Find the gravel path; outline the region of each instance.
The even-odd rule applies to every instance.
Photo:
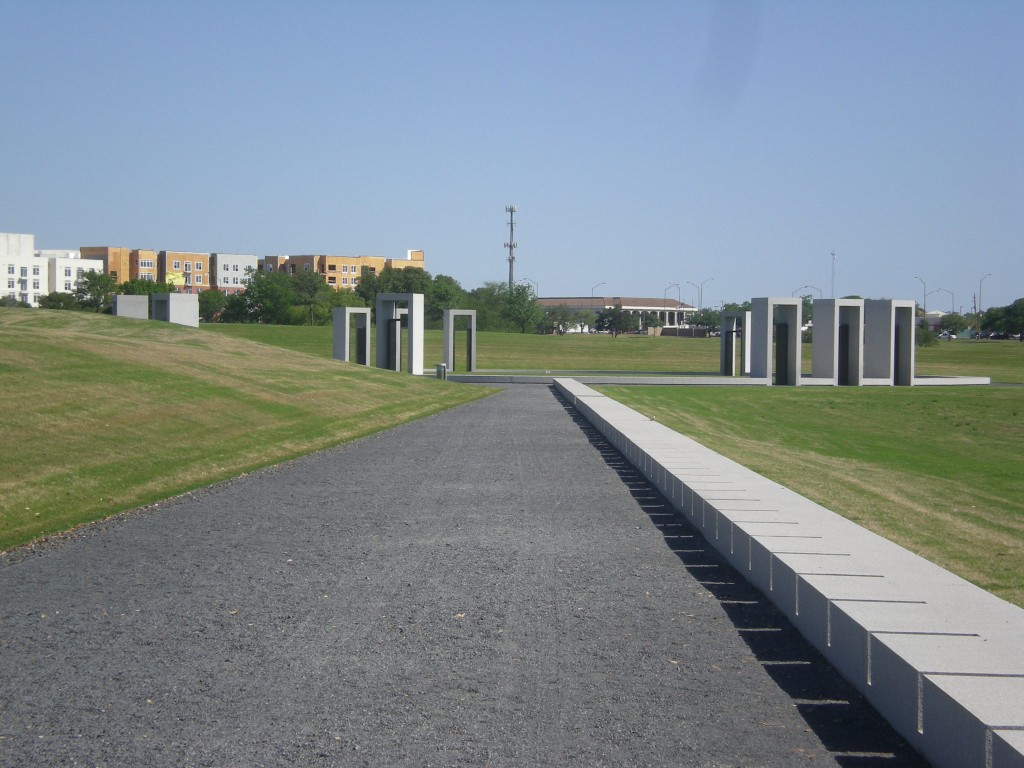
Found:
[[[924,765],[828,666],[585,424],[545,386],[518,385],[477,403],[137,512],[0,567],[0,765],[219,766],[581,766],[616,765],[709,766],[917,766]]]

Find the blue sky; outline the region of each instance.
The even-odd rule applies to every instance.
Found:
[[[531,279],[545,295],[599,295],[677,296],[694,304],[702,281],[705,305],[801,292],[830,297],[835,264],[835,295],[921,299],[926,285],[929,308],[971,308],[983,276],[983,306],[1006,305],[1024,294],[1024,3],[991,1],[723,2],[478,2],[441,0],[353,2],[137,2],[1,0],[0,88],[6,108],[0,127],[0,231],[34,233],[40,249],[103,245],[205,251],[403,256],[409,248],[424,249],[430,273],[452,275],[467,288],[507,279],[507,204],[518,205],[516,278]]]

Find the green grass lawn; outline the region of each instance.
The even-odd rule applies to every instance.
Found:
[[[0,447],[0,550],[59,531],[383,429],[485,396],[490,390],[344,364],[318,356],[165,323],[136,321],[86,313],[0,308],[0,406],[4,438]]]
[[[811,388],[639,387],[600,387],[605,393],[722,454],[913,551],[1012,602],[1024,605],[1024,387]]]
[[[0,549],[318,449],[485,395],[481,389],[428,378],[418,379],[331,360],[331,328],[211,324],[198,329],[71,312],[0,309],[0,402],[5,438],[0,450]],[[1024,386],[959,388],[821,388],[617,387],[607,391],[641,411],[1018,604],[1024,606]],[[717,372],[719,340],[628,336],[479,333],[479,367],[494,370]],[[1024,343],[957,340],[916,350],[918,375],[988,375],[996,382],[1024,385]],[[428,370],[441,359],[441,331],[426,332],[424,361]]]

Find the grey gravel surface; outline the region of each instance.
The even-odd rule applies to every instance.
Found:
[[[479,402],[124,516],[52,545],[10,554],[0,569],[0,764],[138,766],[566,766],[629,765],[694,766],[919,766],[923,764],[758,594],[749,588],[657,494],[547,387],[521,385]]]

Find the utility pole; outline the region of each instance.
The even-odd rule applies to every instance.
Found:
[[[516,205],[508,205],[505,209],[509,216],[509,240],[505,243],[505,247],[508,248],[509,275],[508,284],[508,289],[510,293],[513,289],[514,281],[514,264],[515,258],[514,251],[517,247],[517,243],[514,240],[514,215],[517,211]]]

